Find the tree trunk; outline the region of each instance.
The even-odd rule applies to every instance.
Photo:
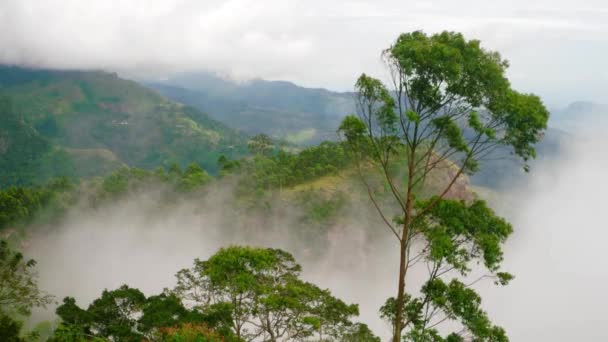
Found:
[[[405,292],[405,281],[407,270],[407,264],[410,260],[407,260],[407,251],[409,247],[409,229],[411,224],[413,212],[413,187],[415,148],[413,148],[408,161],[408,181],[406,195],[406,202],[404,215],[402,235],[400,241],[400,260],[398,286],[398,292],[396,302],[395,322],[394,327],[393,342],[401,342],[401,335],[403,328],[403,312]]]
[[[406,256],[406,245],[405,241],[401,241],[400,246],[400,263],[399,270],[398,291],[396,305],[395,323],[394,326],[393,342],[400,342],[401,338],[402,325],[403,317],[403,304],[405,292]]]

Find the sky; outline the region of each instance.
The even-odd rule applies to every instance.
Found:
[[[280,0],[135,0],[131,1],[113,0],[0,0],[0,63],[53,68],[82,69],[102,69],[140,77],[163,77],[175,72],[211,71],[238,79],[256,78],[289,80],[301,85],[342,91],[351,90],[357,76],[363,72],[382,78],[387,76],[379,57],[382,49],[387,48],[399,33],[422,29],[430,33],[445,30],[461,31],[469,38],[480,39],[486,48],[498,51],[511,62],[509,76],[517,90],[538,93],[549,106],[562,106],[577,100],[608,102],[604,93],[608,82],[608,70],[604,65],[604,57],[608,51],[608,2],[601,0],[516,0],[499,2],[478,0],[427,0],[423,1],[385,0],[310,0],[302,1]]]

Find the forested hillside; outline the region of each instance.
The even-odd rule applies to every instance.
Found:
[[[64,175],[69,176],[73,175],[73,169],[74,165],[69,155],[63,150],[41,135],[32,126],[25,122],[24,118],[15,111],[9,98],[0,97],[0,187],[11,185],[25,185],[38,182],[44,182],[56,175]]]
[[[246,148],[244,136],[216,121],[196,109],[172,102],[132,81],[123,80],[114,74],[97,72],[34,70],[5,66],[0,68],[0,95],[12,102],[12,113],[20,118],[19,125],[21,130],[40,142],[29,140],[34,149],[41,151],[61,147],[63,156],[75,161],[74,175],[87,176],[107,173],[123,165],[145,168],[149,168],[176,163],[182,167],[194,161],[213,173],[217,170],[217,159],[222,155],[233,157],[242,155]],[[21,182],[37,180],[23,173]],[[60,169],[53,174],[64,175]],[[35,162],[31,157],[27,163]],[[25,133],[14,135],[23,137]],[[6,183],[20,184],[16,181]]]

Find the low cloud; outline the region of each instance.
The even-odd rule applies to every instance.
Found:
[[[493,205],[512,222],[515,230],[505,249],[505,268],[516,275],[516,279],[508,286],[501,290],[484,288],[485,305],[496,321],[507,329],[512,341],[600,341],[606,338],[605,326],[608,322],[604,310],[608,303],[604,285],[608,280],[608,260],[605,255],[605,242],[608,238],[605,215],[605,199],[608,189],[605,175],[608,168],[608,156],[605,152],[608,140],[599,130],[607,126],[586,121],[586,128],[566,137],[560,155],[536,164],[529,177],[520,180],[520,184],[512,191],[499,197]]]
[[[125,283],[152,294],[174,285],[174,272],[190,265],[194,258],[206,258],[223,246],[237,244],[278,247],[293,253],[304,268],[304,278],[331,289],[335,294],[349,302],[360,304],[361,319],[382,336],[389,336],[388,325],[378,317],[378,309],[387,297],[394,295],[397,264],[397,247],[363,197],[356,201],[321,238],[328,243],[320,246],[298,234],[300,209],[278,202],[270,212],[260,211],[240,216],[232,203],[230,188],[222,186],[196,201],[184,200],[165,210],[158,210],[159,196],[153,192],[142,193],[93,211],[76,210],[61,224],[34,234],[28,242],[26,252],[38,260],[42,287],[61,298],[70,294],[84,305],[100,295],[103,288],[113,289]],[[530,175],[513,183],[512,190],[492,198],[490,204],[513,224],[515,233],[506,244],[504,269],[515,274],[517,279],[503,289],[484,282],[478,285],[483,297],[483,305],[497,324],[505,327],[512,341],[598,341],[605,337],[605,326],[608,322],[603,311],[608,302],[604,289],[608,276],[604,245],[608,235],[605,229],[605,196],[608,191],[608,184],[604,181],[608,160],[605,150],[608,140],[599,134],[586,132],[567,136],[561,155],[536,162]]]
[[[597,71],[603,69],[608,29],[605,19],[608,9],[604,1],[595,0],[569,1],[537,1],[532,4],[522,0],[499,4],[475,0],[455,2],[442,0],[405,2],[389,0],[375,1],[255,1],[251,0],[199,1],[191,0],[151,1],[5,0],[0,5],[0,25],[1,63],[57,68],[106,69],[140,77],[161,77],[171,73],[198,70],[212,71],[238,78],[256,77],[291,80],[304,85],[350,91],[355,78],[362,72],[386,76],[379,58],[380,51],[388,46],[399,33],[419,29],[434,32],[446,29],[462,31],[469,37],[481,39],[486,47],[497,50],[512,62],[511,76],[516,87],[542,94],[551,104],[560,105],[579,99],[600,101],[605,99],[601,91],[608,82],[608,75]]]

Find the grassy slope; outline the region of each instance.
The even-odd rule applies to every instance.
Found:
[[[357,194],[367,196],[366,191],[354,166],[335,173],[323,176],[307,182],[303,182],[294,186],[284,189],[285,195],[291,195],[306,191],[314,191],[325,197],[329,197],[338,192],[347,193],[351,195]],[[445,188],[450,181],[456,171],[455,166],[446,160],[445,167],[439,168],[431,174],[426,182],[426,186],[421,194],[435,194]],[[467,200],[471,200],[479,187],[470,186],[470,181],[468,177],[463,175],[458,179],[446,196],[449,198],[458,198]],[[370,185],[378,192],[378,184],[383,183],[383,177],[379,174],[370,169],[366,169],[364,176]],[[376,194],[382,196],[389,195],[388,188],[385,187],[383,194]]]

